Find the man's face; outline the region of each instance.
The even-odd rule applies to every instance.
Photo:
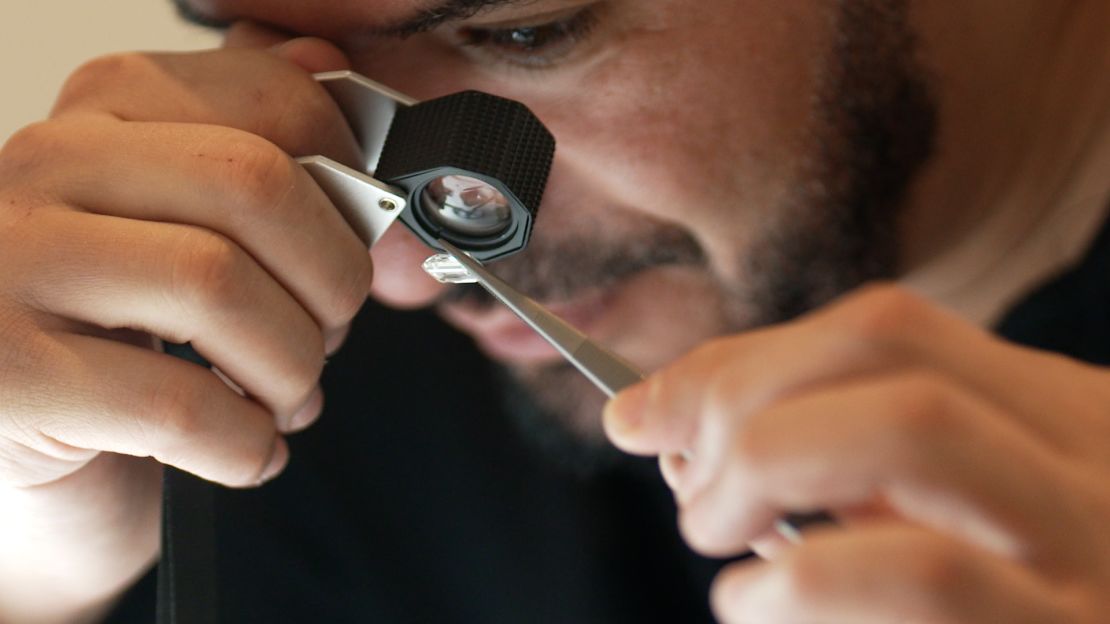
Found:
[[[193,0],[193,5],[210,16],[257,21],[333,40],[350,54],[354,69],[421,100],[473,88],[525,102],[559,140],[556,160],[530,249],[493,267],[509,283],[545,302],[578,327],[647,370],[658,368],[710,337],[793,316],[865,280],[894,272],[893,224],[905,185],[927,155],[933,127],[930,103],[912,61],[912,42],[899,0],[781,2],[766,0],[532,0],[490,7],[403,38],[381,33],[413,18],[436,13],[441,0]],[[533,388],[541,403],[578,431],[596,437],[602,397],[507,312],[483,299],[433,287],[419,266],[430,250],[397,231],[375,250],[380,299],[406,306],[436,302],[446,317]]]

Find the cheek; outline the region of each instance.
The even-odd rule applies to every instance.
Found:
[[[770,73],[753,51],[757,42],[739,46],[704,49],[667,59],[633,56],[597,80],[607,86],[595,104],[580,111],[586,119],[571,121],[576,143],[582,143],[585,158],[614,163],[624,187],[647,190],[643,199],[666,199],[675,203],[656,208],[662,215],[678,212],[684,220],[708,213],[722,218],[723,206],[740,208],[727,213],[740,218],[746,210],[764,202],[794,162],[808,116],[808,80],[799,75],[801,68],[779,60],[779,67]]]
[[[468,67],[458,53],[446,45],[426,36],[416,35],[405,39],[380,39],[348,45],[347,50],[355,70],[419,100],[426,100],[469,89],[483,90],[497,94],[495,85],[480,84],[480,77],[472,67]]]
[[[674,42],[674,33],[645,34],[626,43],[619,56],[595,69],[573,101],[546,108],[550,123],[559,130],[561,156],[576,162],[575,169],[593,177],[589,183],[626,207],[687,226],[715,256],[737,246],[762,212],[780,205],[800,161],[809,127],[810,96],[814,88],[809,54],[795,48],[792,39],[814,40],[800,32],[804,24],[789,27],[743,30],[691,24],[688,31],[703,33],[705,41]]]

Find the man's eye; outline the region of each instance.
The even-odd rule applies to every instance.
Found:
[[[582,40],[588,36],[594,24],[594,12],[586,7],[563,19],[536,25],[527,25],[499,28],[464,27],[460,31],[463,45],[485,55],[491,55],[494,59],[517,65],[535,68],[549,67],[568,56]]]

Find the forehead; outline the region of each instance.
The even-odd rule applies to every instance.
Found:
[[[439,0],[197,0],[176,0],[189,10],[206,17],[221,21],[244,19],[261,22],[296,32],[327,37],[345,34],[353,30],[369,30],[386,27],[412,19],[421,13],[442,4]]]

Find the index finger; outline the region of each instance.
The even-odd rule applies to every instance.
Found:
[[[1029,430],[1065,451],[1098,452],[1099,438],[1089,431],[1102,429],[1094,395],[1110,398],[1104,374],[1062,357],[1010,344],[897,287],[869,287],[819,312],[789,324],[716,341],[689,354],[635,388],[631,389],[608,405],[604,421],[613,442],[629,452],[649,454],[691,449],[706,421],[723,418],[735,423],[767,404],[814,387],[903,370],[930,369],[950,377],[1002,409]],[[1071,386],[1085,391],[1061,393],[1059,388]],[[1055,418],[1062,410],[1074,415],[1068,419]]]
[[[264,50],[237,48],[189,53],[161,54],[126,53],[103,57],[89,62],[72,75],[64,87],[51,116],[95,113],[135,122],[167,121],[227,126],[262,136],[293,156],[320,154],[355,167],[362,161],[361,150],[341,110],[324,88],[303,68],[277,54]]]
[[[795,357],[795,352],[782,349],[783,342],[790,341],[793,329],[782,326],[714,340],[700,347],[638,384],[624,390],[607,403],[603,415],[603,423],[610,440],[625,452],[641,455],[680,453],[691,450],[703,429],[717,422],[734,420],[772,398],[774,385],[749,384],[744,387],[756,390],[749,394],[736,393],[742,379],[751,380],[755,375],[752,365],[759,359],[758,368],[766,371],[788,366],[786,360]],[[771,358],[782,362],[772,364]]]

